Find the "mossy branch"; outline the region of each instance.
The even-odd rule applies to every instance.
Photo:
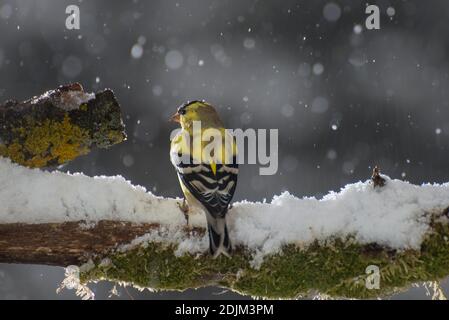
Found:
[[[333,297],[360,298],[384,297],[407,288],[417,282],[438,281],[449,275],[449,227],[447,223],[448,210],[431,214],[431,228],[419,250],[398,251],[375,244],[360,245],[350,237],[345,239],[335,238],[320,243],[316,242],[305,248],[300,248],[293,244],[284,246],[281,253],[267,256],[257,268],[253,266],[254,253],[246,248],[236,248],[232,258],[220,257],[214,260],[207,254],[176,254],[177,245],[154,241],[136,245],[126,250],[117,250],[121,244],[128,244],[135,238],[149,232],[158,230],[160,226],[153,224],[134,224],[126,222],[102,221],[92,226],[79,222],[36,224],[0,224],[0,263],[32,263],[64,266],[71,265],[85,265],[80,275],[82,284],[92,281],[106,280],[129,283],[139,287],[160,290],[182,290],[212,285],[221,286],[245,294],[268,298],[293,298],[318,293]],[[380,268],[380,289],[368,289],[365,284],[367,275],[365,271],[370,264]],[[186,228],[184,237],[201,238],[206,230],[199,229],[190,230]]]
[[[92,146],[103,148],[122,142],[126,137],[122,120],[120,107],[112,91],[108,89],[94,94],[85,93],[81,85],[77,83],[63,86],[26,101],[20,102],[11,100],[0,106],[0,156],[7,157],[17,163],[30,167],[44,167],[63,164],[89,152]]]
[[[374,243],[366,245],[359,244],[350,237],[343,239],[334,238],[322,243],[316,242],[305,248],[300,248],[293,244],[284,246],[281,253],[267,256],[257,268],[252,266],[254,252],[243,248],[237,248],[231,259],[223,257],[214,260],[207,254],[197,255],[185,254],[177,257],[175,245],[154,242],[123,252],[115,252],[107,256],[106,260],[99,257],[91,260],[91,267],[84,270],[81,274],[81,281],[86,284],[90,281],[106,280],[129,283],[139,287],[160,290],[182,290],[212,285],[224,287],[243,294],[265,298],[296,298],[318,293],[327,297],[360,298],[373,298],[384,297],[407,289],[415,283],[441,280],[449,275],[449,229],[446,212],[434,213],[432,219],[432,230],[423,242],[420,250],[397,251]],[[379,289],[370,289],[366,285],[367,276],[366,267],[376,265],[380,272]]]

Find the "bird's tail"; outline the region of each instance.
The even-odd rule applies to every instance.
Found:
[[[207,214],[207,218],[209,239],[209,246],[210,252],[213,258],[217,258],[221,254],[223,254],[229,258],[232,251],[232,246],[230,240],[225,216],[221,217],[213,217],[209,214]]]

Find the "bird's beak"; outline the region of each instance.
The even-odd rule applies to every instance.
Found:
[[[170,118],[170,121],[179,123],[180,121],[180,117],[179,113],[177,113],[173,114]]]

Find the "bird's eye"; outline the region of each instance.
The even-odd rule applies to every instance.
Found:
[[[186,110],[184,109],[182,109],[177,112],[181,115],[184,115],[186,112]]]

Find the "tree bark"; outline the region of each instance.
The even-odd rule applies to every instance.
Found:
[[[159,226],[155,224],[134,224],[129,222],[111,221],[102,220],[91,227],[83,221],[75,222],[32,224],[17,223],[7,224],[0,224],[0,263],[21,263],[38,264],[59,266],[78,265],[85,263],[91,257],[97,255],[104,255],[121,244],[125,244]]]
[[[80,84],[76,83],[60,87],[28,100],[21,102],[11,100],[0,106],[0,156],[8,157],[15,162],[30,167],[45,167],[63,164],[81,155],[87,154],[93,146],[105,148],[121,142],[126,139],[120,107],[112,91],[108,89],[94,94],[85,93]]]

